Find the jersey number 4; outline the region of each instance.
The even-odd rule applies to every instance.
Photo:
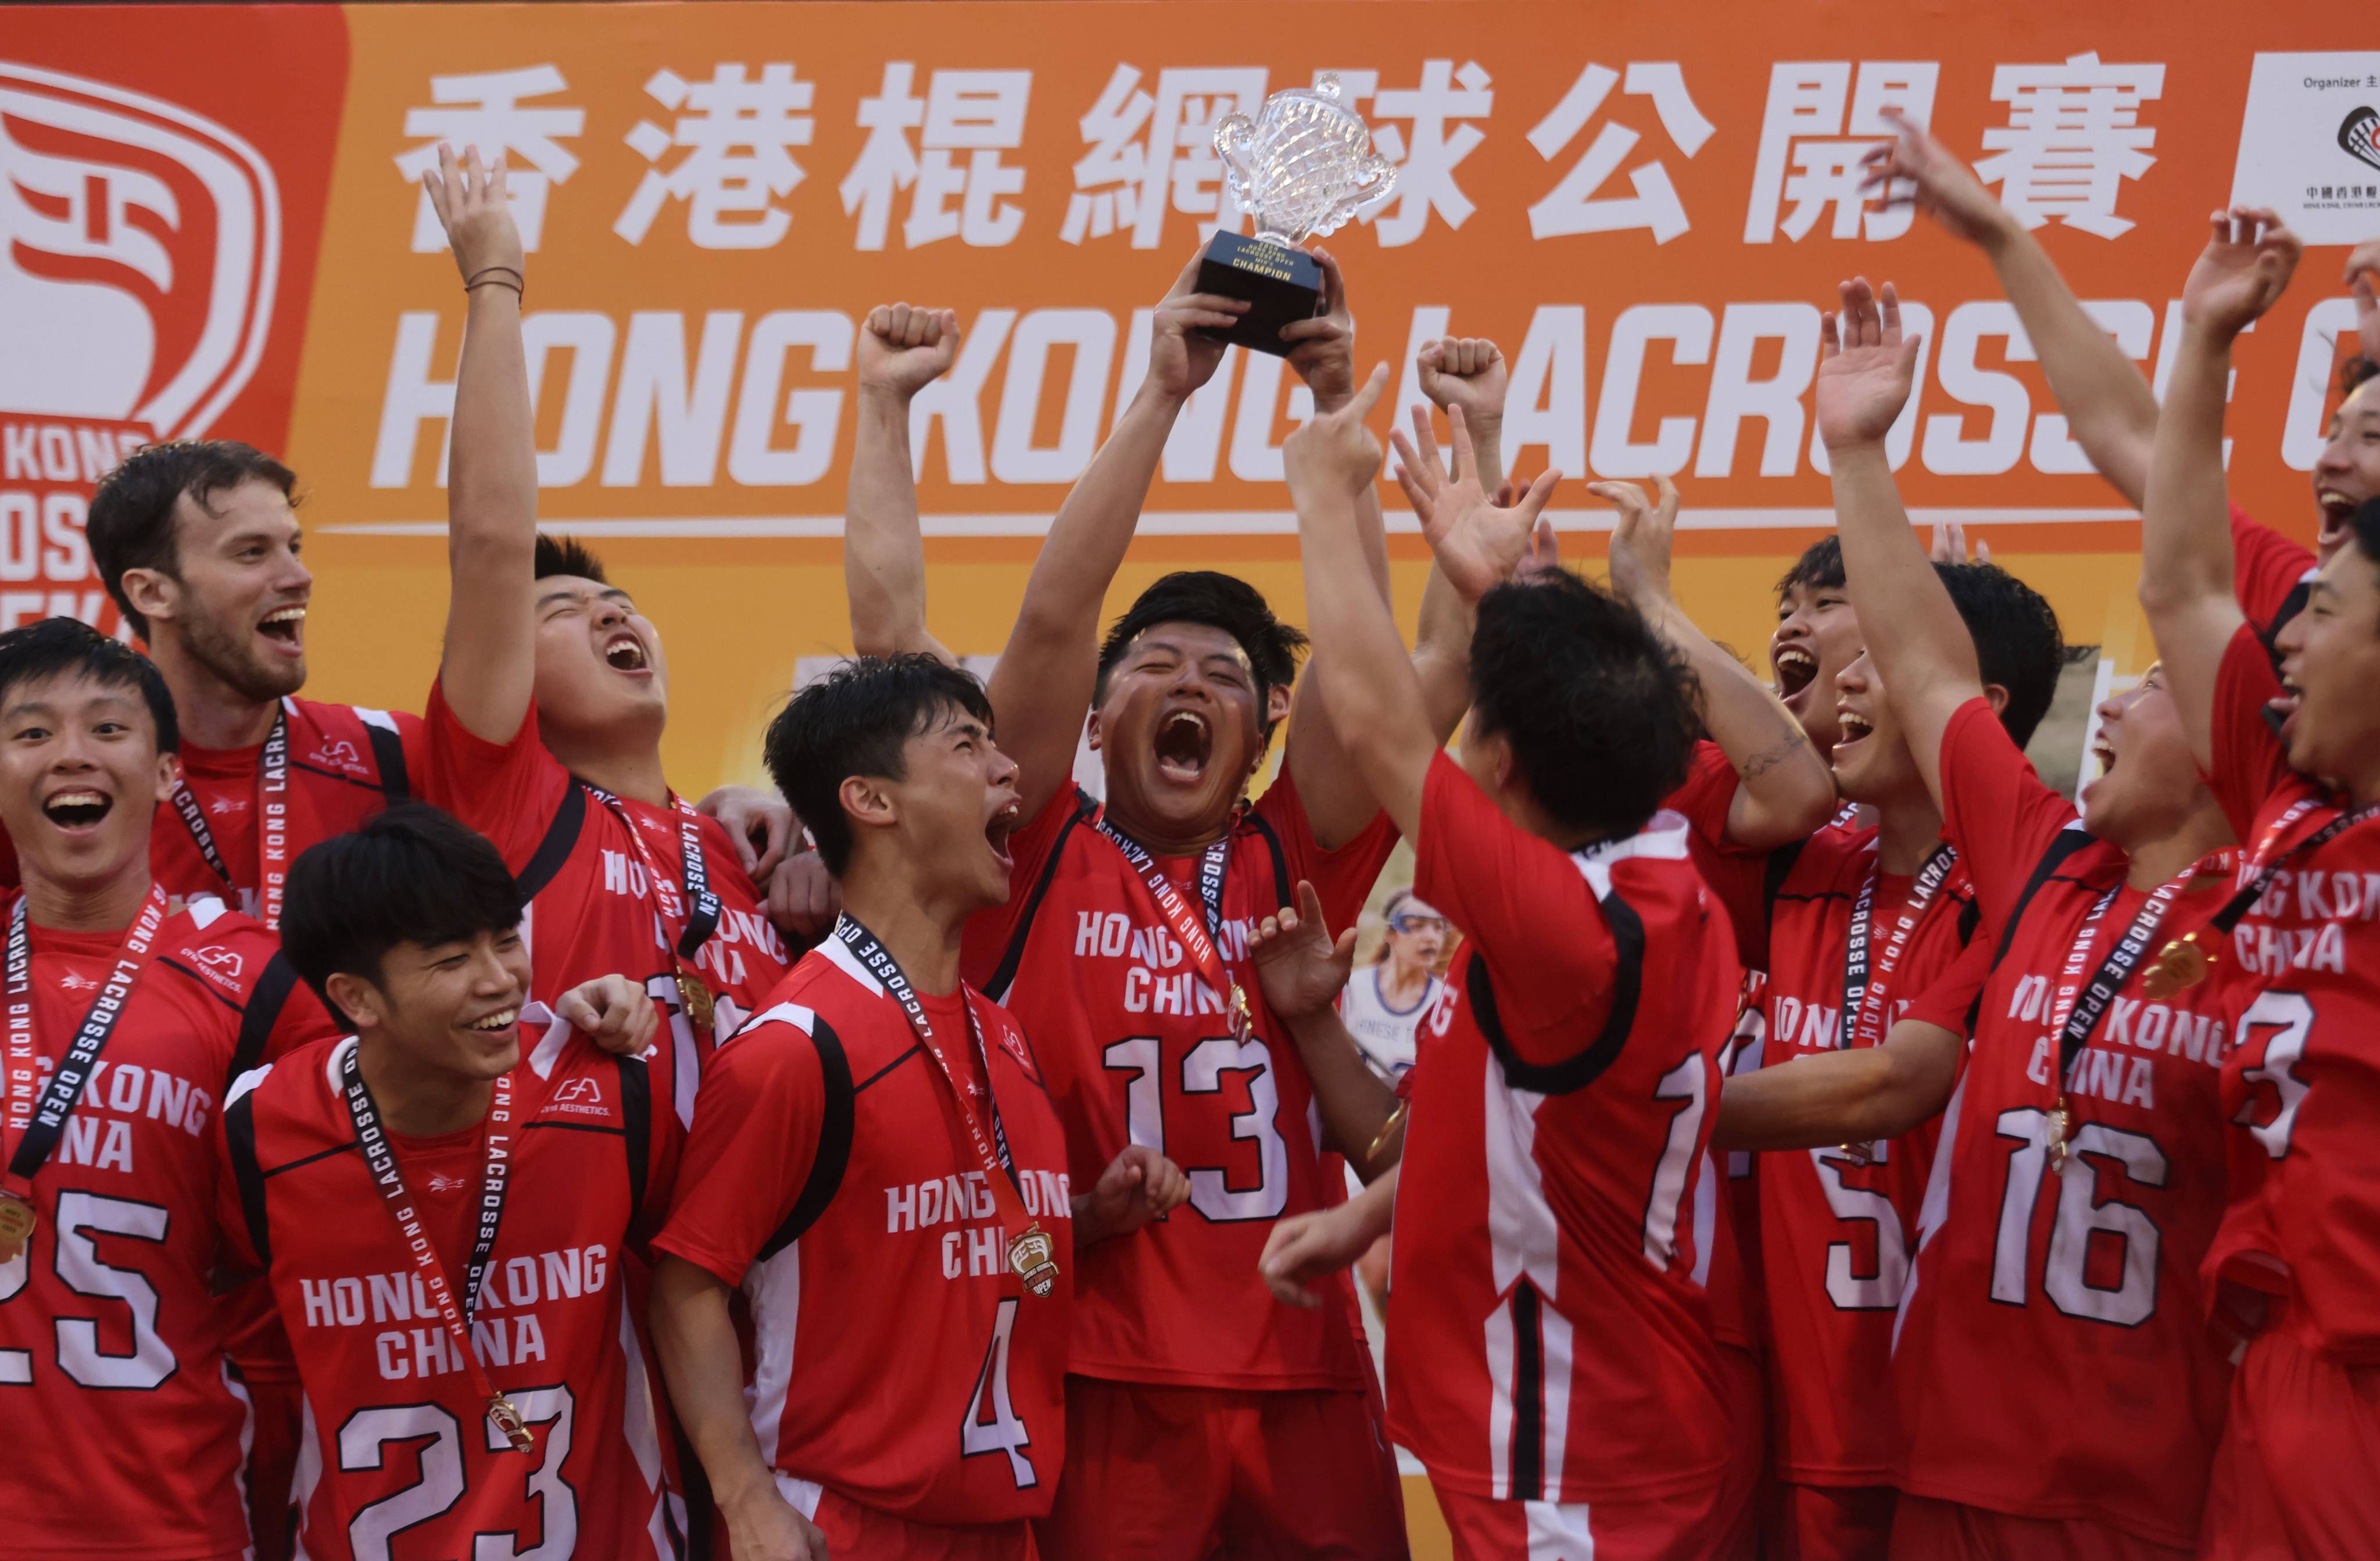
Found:
[[[1033,1488],[1038,1478],[1027,1456],[1031,1435],[1014,1411],[1009,1384],[1012,1338],[1020,1298],[1009,1297],[999,1301],[994,1329],[961,1431],[961,1458],[1004,1452],[1017,1489]]]
[[[1190,1185],[1189,1204],[1211,1222],[1274,1220],[1287,1205],[1288,1152],[1276,1122],[1280,1100],[1266,1043],[1224,1036],[1201,1039],[1184,1056],[1175,1085],[1183,1097],[1220,1094],[1226,1073],[1245,1072],[1251,1109],[1230,1117],[1232,1137],[1257,1144],[1262,1170],[1255,1187],[1233,1189],[1229,1172],[1221,1168],[1184,1167]],[[1145,1035],[1117,1042],[1104,1049],[1106,1070],[1128,1073],[1126,1109],[1129,1142],[1166,1154],[1166,1114],[1161,1041]]]

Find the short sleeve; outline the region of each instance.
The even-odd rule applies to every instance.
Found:
[[[1532,1064],[1560,1061],[1575,1049],[1575,1037],[1599,1029],[1609,1004],[1618,950],[1600,907],[1576,864],[1556,846],[1514,826],[1449,755],[1435,756],[1425,782],[1414,892],[1443,912],[1485,961],[1494,980],[1498,1014],[1512,1048]]]
[[[1071,780],[1055,792],[1041,809],[1010,836],[1009,895],[1003,903],[980,910],[968,918],[963,933],[962,965],[965,981],[979,987],[988,987],[1030,908],[1033,890],[1049,868],[1050,857],[1067,832],[1067,822],[1082,809],[1083,794]]]
[[[1684,817],[1698,842],[1716,849],[1725,847],[1728,816],[1742,781],[1733,766],[1717,744],[1703,739],[1693,745],[1686,780],[1665,801],[1664,806]]]
[[[682,1168],[687,1135],[675,1108],[674,1073],[669,1053],[658,1047],[647,1055],[651,1100],[645,1203],[637,1216],[638,1234],[657,1230],[664,1225],[674,1202],[675,1187]]]
[[[2240,841],[2250,841],[2255,818],[2267,800],[2293,777],[2280,738],[2265,717],[2268,703],[2283,692],[2271,659],[2250,623],[2237,628],[2218,668],[2212,716],[2213,768],[2208,781]]]
[[[1965,1035],[1977,998],[1992,968],[1997,949],[1996,941],[1980,935],[1970,940],[1963,951],[1898,1016],[1896,1022],[1912,1021],[1927,1023]]]
[[[2257,522],[2233,503],[2229,514],[2234,549],[2235,595],[2245,615],[2260,635],[2270,634],[2277,617],[2316,561],[2311,551]]]
[[[265,1267],[250,1238],[247,1211],[232,1162],[227,1121],[228,1110],[217,1114],[212,1136],[215,1224],[225,1269],[234,1274],[250,1274]]]
[[[1945,830],[1968,869],[1990,938],[1997,942],[2042,854],[2076,817],[2070,804],[2042,781],[1985,699],[1978,696],[1961,706],[1945,728],[1939,757]]]
[[[566,771],[540,742],[533,702],[509,743],[492,744],[471,732],[445,702],[442,683],[433,685],[424,720],[428,751],[424,799],[442,807],[496,844],[509,869],[517,874],[528,865],[572,782]]]
[[[1282,848],[1291,878],[1312,881],[1324,910],[1327,926],[1343,928],[1355,923],[1399,837],[1385,811],[1378,812],[1361,830],[1335,849],[1325,851],[1315,838],[1288,765],[1284,762],[1273,782],[1253,806],[1254,815],[1270,828]]]
[[[812,1038],[788,1021],[771,1020],[754,1024],[717,1049],[706,1063],[693,1119],[676,1170],[669,1216],[653,1246],[703,1268],[730,1287],[735,1287],[792,1212],[816,1156],[824,1114],[824,1075]]]
[[[1689,849],[1696,868],[1729,916],[1740,962],[1748,969],[1766,970],[1768,961],[1765,886],[1770,853],[1732,848],[1727,841],[1728,816],[1742,781],[1733,765],[1715,742],[1697,741],[1690,757],[1687,780],[1665,800],[1663,806],[1684,817],[1690,828]]]

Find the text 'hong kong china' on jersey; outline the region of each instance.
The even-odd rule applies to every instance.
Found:
[[[2227,1038],[2205,985],[2152,1000],[2141,977],[2165,943],[2204,924],[2223,898],[2214,859],[2153,892],[2127,888],[2125,855],[2082,831],[2070,804],[2041,782],[1982,698],[1955,713],[1942,742],[1946,830],[1969,865],[1997,962],[1979,996],[1970,1058],[1951,1104],[1920,1220],[1920,1251],[1894,1358],[1909,1444],[1903,1489],[2028,1518],[2100,1521],[2157,1544],[2194,1544],[2207,1470],[2220,1429],[2229,1369],[2202,1326],[2198,1269],[2224,1203],[2216,1086]],[[2143,950],[2059,1078],[2064,1035],[2096,1005],[2092,987],[2128,941]],[[2057,1150],[2061,1095],[2068,1154]]]
[[[1740,980],[1730,929],[1689,858],[1684,819],[1664,812],[1636,835],[1571,853],[1515,828],[1449,756],[1439,756],[1426,783],[1415,888],[1463,934],[1446,990],[1422,1031],[1396,1218],[1389,1361],[1390,1427],[1443,1486],[1489,1498],[1580,1502],[1717,1489],[1729,1446],[1729,1419],[1694,1251],[1694,1213]]]
[[[641,977],[669,1019],[680,1120],[689,1119],[702,1048],[735,1029],[784,973],[788,954],[723,829],[710,817],[696,820],[710,889],[722,902],[718,926],[688,963],[717,998],[715,1023],[709,1031],[690,1019],[681,998],[672,950],[687,921],[680,811],[621,798],[607,804],[573,778],[542,744],[533,706],[509,744],[491,744],[470,733],[434,687],[426,715],[431,751],[430,798],[493,841],[531,898],[521,929],[534,965],[533,997],[549,1004],[572,986],[612,973]]]
[[[1366,1385],[1351,1301],[1311,1311],[1281,1305],[1265,1289],[1257,1265],[1275,1221],[1342,1201],[1344,1177],[1323,1170],[1318,1117],[1295,1045],[1264,1004],[1246,948],[1249,927],[1293,901],[1296,881],[1312,880],[1334,931],[1354,923],[1395,840],[1384,815],[1333,852],[1320,848],[1286,768],[1233,826],[1220,888],[1217,950],[1254,1010],[1250,1038],[1235,1037],[1224,993],[1210,990],[1125,853],[1093,822],[1093,804],[1068,788],[1012,838],[1011,899],[969,922],[965,949],[968,977],[1011,1009],[1032,1037],[1067,1137],[1069,1168],[1085,1186],[1130,1143],[1159,1149],[1183,1167],[1192,1186],[1188,1204],[1134,1240],[1095,1245],[1081,1263],[1072,1372],[1111,1380],[1231,1388],[1362,1388]],[[1204,916],[1199,858],[1154,858],[1195,916]]]
[[[662,1391],[632,1307],[628,1253],[666,1207],[681,1141],[662,1056],[613,1058],[534,1005],[523,1013],[524,1057],[510,1074],[509,1161],[495,1235],[476,1297],[464,1295],[481,1204],[490,1122],[431,1139],[389,1135],[404,1189],[458,1303],[468,1306],[470,1346],[491,1386],[518,1409],[535,1445],[514,1452],[488,1414],[413,1249],[361,1152],[343,1084],[354,1039],[326,1039],[246,1080],[224,1116],[221,1224],[230,1262],[264,1272],[291,1345],[305,1398],[297,1491],[302,1552],[319,1561],[446,1561],[476,1533],[481,1553],[671,1559],[684,1517],[664,1509]]]
[[[1761,1154],[1756,1183],[1762,1298],[1769,1327],[1776,1465],[1787,1478],[1806,1483],[1888,1483],[1896,1470],[1902,1437],[1888,1394],[1895,1316],[1910,1276],[1920,1204],[1940,1130],[1938,1117],[1895,1139],[1863,1144]],[[1755,880],[1744,898],[1766,905],[1757,938],[1770,962],[1758,993],[1757,1055],[1737,1059],[1735,1070],[1786,1065],[1854,1046],[1879,1045],[1892,1024],[1953,973],[1979,919],[1964,865],[1944,845],[1912,876],[1880,872],[1876,829],[1836,824],[1779,853],[1706,863],[1706,875],[1736,873]],[[1961,980],[1959,1026],[1973,987]]]
[[[897,1000],[836,937],[800,959],[759,1015],[710,1058],[673,1212],[655,1245],[743,1289],[755,1333],[749,1406],[759,1447],[789,1497],[814,1509],[820,1486],[870,1509],[918,1523],[982,1525],[1045,1515],[1064,1458],[1063,1380],[1075,1260],[1064,1145],[1032,1050],[1008,1013],[970,992],[988,1057],[989,1079],[971,1070],[969,1086],[990,1088],[1024,1211],[1053,1238],[1060,1279],[1050,1296],[1029,1295],[1008,1265],[1006,1239],[985,1173],[969,1152],[957,1100],[919,1043]],[[920,998],[937,1039],[955,1052],[968,1046],[966,1019],[957,996]]]
[[[247,1394],[223,1351],[254,1309],[210,1294],[217,1248],[215,1120],[236,1073],[331,1030],[333,1023],[259,925],[205,898],[167,917],[52,1154],[31,1181],[38,1224],[25,1251],[0,1268],[0,1422],[18,1433],[0,1465],[0,1496],[8,1507],[0,1552],[121,1557],[177,1557],[237,1553],[248,1543],[247,1511],[237,1485],[249,1420]],[[10,1090],[43,1088],[118,962],[124,933],[72,934],[30,928],[35,1071]]]
[[[2258,645],[2244,628],[2227,650],[2216,694],[2215,790],[2249,852],[2240,866],[2243,889],[2266,865],[2271,877],[2216,950],[2237,1043],[2224,1070],[2222,1098],[2232,1197],[2209,1267],[2222,1277],[2291,1299],[2287,1325],[2303,1344],[2363,1365],[2380,1362],[2380,818],[2342,826],[2343,798],[2290,769],[2264,710],[2281,689]]]

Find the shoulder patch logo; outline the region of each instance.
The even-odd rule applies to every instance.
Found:
[[[592,1075],[577,1074],[562,1080],[543,1108],[543,1112],[589,1116],[607,1116],[611,1113],[605,1103],[599,1080]]]

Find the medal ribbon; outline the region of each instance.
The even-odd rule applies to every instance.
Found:
[[[6,959],[8,1072],[7,1131],[18,1135],[0,1187],[10,1195],[30,1198],[31,1179],[51,1156],[141,973],[152,956],[155,938],[166,911],[166,895],[154,882],[118,953],[115,966],[83,1018],[67,1050],[37,1099],[32,1085],[37,1065],[27,901],[20,893],[10,915]]]
[[[868,929],[846,914],[839,916],[833,933],[857,960],[896,999],[919,1044],[949,1088],[967,1133],[967,1147],[987,1180],[996,1212],[1006,1234],[1012,1266],[1038,1296],[1049,1293],[1057,1270],[1043,1258],[1039,1267],[1028,1269],[1018,1252],[1027,1232],[1038,1232],[1038,1223],[1025,1211],[1015,1180],[1013,1158],[990,1082],[989,1056],[971,994],[962,983],[959,997],[966,1017],[968,1038],[984,1066],[987,1111],[992,1128],[988,1135],[978,1114],[967,1107],[971,1091],[935,1032],[917,993],[892,956]]]
[[[1910,896],[1884,948],[1870,961],[1874,897],[1881,876],[1880,865],[1872,866],[1854,906],[1848,937],[1839,1033],[1845,1047],[1872,1045],[1882,1036],[1889,1011],[1889,983],[1904,950],[1937,896],[1957,859],[1956,848],[1946,842],[1935,848],[1912,882]]]
[[[2226,938],[2268,889],[2275,877],[2289,863],[2322,846],[2348,829],[2380,815],[2380,803],[2343,812],[2312,834],[2281,853],[2274,849],[2281,838],[2308,814],[2324,804],[2318,799],[2308,797],[2295,803],[2272,826],[2255,854],[2256,865],[2244,886],[2237,890],[2212,919],[2211,926]]]
[[[487,1405],[489,1413],[515,1450],[530,1451],[534,1441],[507,1399],[493,1387],[469,1337],[469,1325],[490,1260],[510,1187],[513,1080],[509,1071],[494,1080],[492,1104],[486,1119],[485,1155],[473,1244],[466,1272],[465,1292],[458,1301],[395,1160],[393,1144],[360,1071],[358,1043],[350,1045],[341,1065],[341,1084],[358,1146],[412,1257],[419,1275],[436,1305],[451,1346],[466,1370],[472,1389]]]
[[[1221,901],[1232,840],[1229,830],[1203,852],[1199,872],[1199,888],[1205,914],[1203,926],[1148,850],[1107,821],[1103,805],[1091,820],[1096,828],[1116,845],[1142,880],[1170,932],[1184,948],[1196,974],[1224,1005],[1239,1038],[1245,1039],[1250,1030],[1245,997],[1228,971],[1218,946],[1221,929]]]
[[[261,756],[257,803],[260,835],[259,867],[260,913],[266,929],[278,931],[288,866],[288,740],[285,708],[278,708]],[[170,799],[209,868],[223,881],[232,904],[238,904],[237,884],[199,802],[178,767]]]
[[[691,962],[715,931],[722,917],[722,902],[709,886],[707,859],[701,846],[698,814],[674,793],[670,801],[680,823],[681,888],[687,916],[673,952],[680,959]],[[660,869],[637,823],[619,798],[602,789],[589,785],[586,789],[621,821],[650,882],[659,884]]]
[[[2067,1003],[2060,1032],[2058,1085],[2062,1098],[2064,1084],[2079,1054],[2087,1044],[2140,963],[2176,899],[2198,876],[2196,867],[2165,882],[2147,897],[2121,938],[2108,952],[2093,977]],[[2088,939],[2076,952],[2084,961],[2095,947],[2100,924],[2119,890],[2120,885],[2107,889],[2086,922]]]

